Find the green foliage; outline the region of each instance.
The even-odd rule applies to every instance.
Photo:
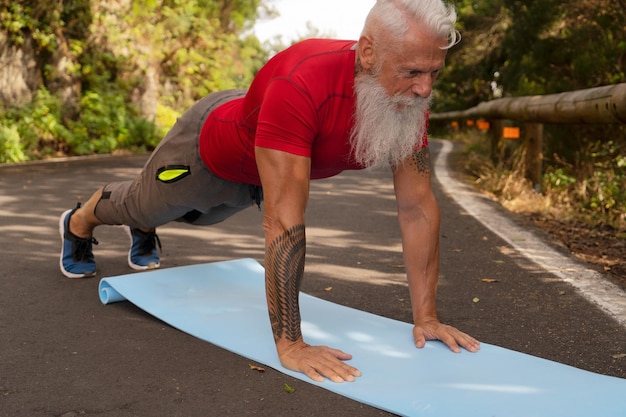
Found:
[[[71,137],[70,131],[60,122],[62,105],[61,100],[57,97],[50,95],[46,89],[40,89],[36,94],[32,102],[20,108],[12,108],[3,115],[3,124],[13,126],[18,134],[21,145],[22,160],[35,159],[53,154],[59,142],[63,142]]]
[[[456,4],[463,41],[448,54],[446,69],[438,81],[435,112],[468,108],[499,97],[555,93],[626,82],[626,2],[606,0],[457,0]],[[605,223],[622,228],[626,227],[626,182],[624,164],[626,152],[626,125],[599,125],[591,126],[546,124],[544,128],[544,166],[543,191],[551,203],[569,209],[573,215],[590,222]],[[508,165],[494,168],[499,174],[478,163],[481,183],[489,183],[488,189],[496,195],[507,194],[502,187],[509,186],[502,176],[512,175],[510,169],[521,161],[515,160]],[[484,178],[499,178],[492,181]]]
[[[606,0],[473,0],[457,0],[456,5],[459,12],[459,27],[463,36],[461,44],[451,50],[448,57],[446,70],[440,78],[437,111],[463,109],[499,96],[517,96],[554,93],[617,83],[626,82],[626,2]]]
[[[134,149],[138,150],[155,147],[158,142],[156,126],[130,111],[119,95],[93,92],[86,93],[81,100],[78,119],[62,123],[62,101],[57,97],[53,96],[45,89],[40,89],[32,103],[19,108],[13,108],[3,114],[2,123],[0,130],[0,160],[4,162],[16,162],[53,156],[59,153],[81,155],[97,153],[109,153],[119,149]]]
[[[511,153],[510,159],[495,166],[489,157],[489,141],[480,133],[474,131],[450,134],[465,145],[462,160],[464,171],[472,177],[472,182],[513,211],[537,214],[562,220],[570,220],[594,226],[610,226],[617,231],[626,231],[626,152],[626,148],[615,141],[598,141],[579,154],[581,159],[574,164],[558,159],[546,167],[542,180],[542,193],[536,193],[531,183],[524,178],[524,169],[520,156],[521,147]]]
[[[90,91],[83,95],[80,105],[79,118],[75,121],[69,122],[73,135],[66,140],[73,154],[83,155],[97,153],[110,153],[118,149],[146,149],[147,145],[154,147],[156,143],[156,136],[157,130],[155,125],[137,116],[128,107],[120,95],[94,92]]]
[[[58,9],[52,5],[46,8],[48,13],[43,13],[40,5],[35,5],[34,8],[27,4],[21,4],[21,2],[12,2],[8,5],[4,5],[0,10],[0,26],[5,32],[11,42],[17,45],[21,45],[25,42],[27,33],[32,38],[41,49],[51,51],[58,46],[57,39],[54,32],[58,25]]]
[[[587,203],[587,207],[594,212],[600,211],[603,216],[623,216],[626,211],[626,169],[625,144],[620,144],[612,140],[595,142],[588,153],[590,164],[593,168],[591,175],[580,179],[585,186],[586,193],[581,192],[581,200]]]
[[[252,78],[267,56],[256,38],[241,36],[254,20],[260,0],[223,1],[211,0],[192,0],[148,1],[135,1],[123,18],[116,32],[107,31],[109,48],[116,56],[125,55],[127,59],[123,70],[126,81],[132,84],[137,79],[144,81],[146,66],[158,73],[161,86],[168,86],[160,89],[159,103],[181,111],[210,92],[233,88],[247,88]],[[98,11],[95,16],[96,20],[106,22],[109,11]],[[126,47],[131,40],[136,45],[132,49]]]
[[[544,189],[547,188],[554,190],[563,190],[572,185],[576,182],[576,178],[570,175],[563,167],[555,168],[550,167],[550,169],[544,174],[543,179],[544,184],[543,185]]]
[[[76,155],[113,152],[120,149],[152,149],[180,115],[191,103],[211,92],[231,88],[245,88],[267,57],[257,38],[241,35],[253,26],[258,10],[271,10],[259,0],[141,0],[129,2],[78,0],[48,3],[35,0],[19,0],[8,2],[0,0],[0,39],[5,39],[18,48],[30,40],[37,52],[36,64],[44,82],[27,105],[0,110],[0,161],[19,161],[59,155]],[[147,93],[159,101],[146,104],[143,95]],[[67,96],[68,87],[76,96]]]
[[[567,206],[586,222],[596,224],[608,224],[618,229],[626,229],[626,162],[626,146],[619,144],[615,141],[610,140],[605,142],[599,141],[589,145],[581,160],[574,165],[561,161],[561,166],[549,166],[543,177],[545,193]]]
[[[181,113],[177,111],[172,108],[162,104],[158,104],[157,111],[155,119],[155,123],[157,131],[157,136],[161,138],[165,136],[169,130],[174,124]]]
[[[12,163],[25,161],[27,158],[22,150],[20,140],[20,136],[16,126],[10,126],[0,125],[0,163]]]

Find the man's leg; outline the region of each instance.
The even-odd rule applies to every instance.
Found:
[[[93,229],[101,223],[93,214],[93,207],[97,202],[100,197],[102,190],[100,189],[90,198],[84,207],[78,204],[75,209],[68,210],[62,214],[59,223],[59,230],[61,235],[62,245],[60,260],[60,268],[63,274],[70,278],[81,278],[95,276],[96,272],[96,266],[92,248],[94,244],[98,243],[93,236]]]
[[[101,188],[92,195],[84,205],[78,204],[75,209],[69,210],[63,213],[60,220],[60,231],[63,244],[60,262],[60,267],[63,274],[71,278],[80,278],[96,276],[96,266],[93,254],[93,245],[99,243],[93,236],[94,229],[104,223],[95,214],[95,209],[102,197],[103,189]],[[128,263],[130,267],[136,270],[156,269],[160,266],[159,256],[160,242],[154,228],[136,228],[125,226],[126,231],[130,238],[130,247],[128,255]]]
[[[76,210],[71,217],[69,223],[69,230],[75,235],[80,238],[92,238],[94,229],[103,223],[95,216],[95,208],[102,195],[103,188],[101,188],[91,196],[87,202]]]
[[[93,237],[93,230],[100,225],[127,225],[131,243],[128,260],[133,270],[159,267],[159,257],[156,248],[160,243],[154,231],[156,227],[185,217],[191,212],[197,211],[205,217],[211,217],[214,223],[228,216],[205,216],[215,207],[237,207],[236,211],[251,204],[247,185],[231,183],[217,178],[204,166],[198,153],[198,135],[206,117],[214,107],[226,101],[240,96],[244,93],[232,91],[212,94],[194,105],[180,118],[152,154],[139,175],[132,181],[111,183],[94,193],[84,205],[63,214],[60,225],[63,242],[61,270],[67,277],[95,276],[95,264],[90,245],[97,243]],[[174,180],[168,177],[164,180],[161,174],[172,167],[186,168],[187,173]]]

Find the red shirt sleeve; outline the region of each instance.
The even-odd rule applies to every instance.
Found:
[[[290,80],[285,78],[279,78],[272,81],[266,89],[259,115],[254,145],[262,147],[281,150],[298,155],[310,157],[313,141],[317,134],[316,111],[309,95]]]

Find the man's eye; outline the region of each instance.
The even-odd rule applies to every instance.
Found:
[[[416,78],[427,74],[432,77],[435,78],[440,74],[440,70],[435,70],[431,72],[426,72],[418,70],[410,70],[406,72],[407,76],[407,78]]]

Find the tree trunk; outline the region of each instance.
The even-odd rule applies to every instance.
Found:
[[[7,107],[16,107],[29,103],[32,99],[34,94],[43,82],[36,58],[33,42],[31,38],[26,38],[23,44],[19,46],[11,44],[6,38],[5,33],[0,33],[0,101]]]
[[[78,64],[74,61],[77,59],[70,54],[68,44],[63,34],[59,29],[57,36],[59,47],[51,55],[48,64],[50,69],[46,81],[47,87],[51,94],[62,98],[64,111],[63,117],[67,118],[74,118],[78,113],[81,94],[81,89],[80,72],[72,68],[78,68]]]

